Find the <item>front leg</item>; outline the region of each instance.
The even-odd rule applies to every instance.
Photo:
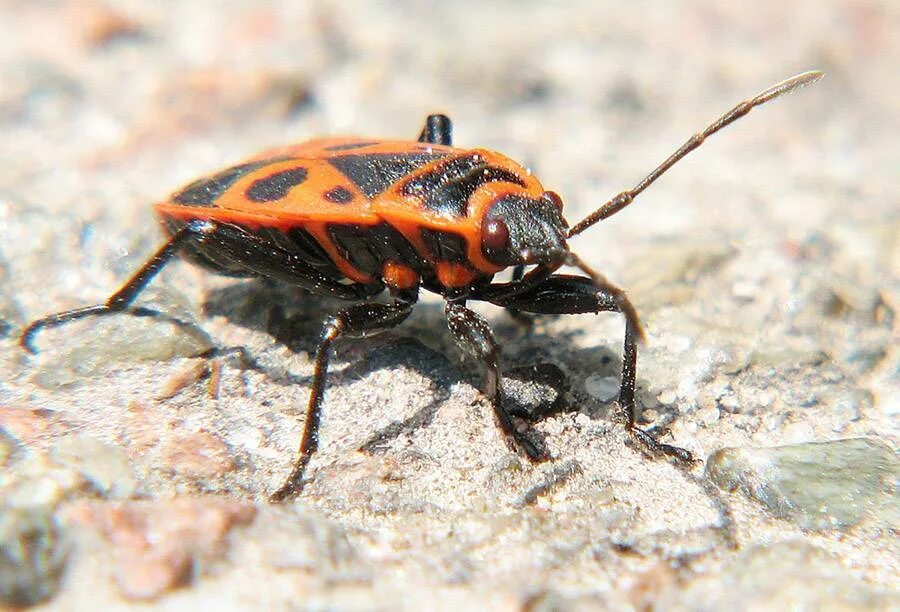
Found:
[[[536,314],[574,314],[595,313],[607,311],[622,312],[620,297],[607,290],[598,288],[590,278],[566,275],[553,275],[540,284],[521,293],[487,299],[492,303],[509,309]],[[694,458],[688,450],[658,442],[650,433],[637,427],[635,420],[636,405],[635,400],[637,345],[638,332],[632,319],[626,316],[626,326],[623,352],[620,391],[618,401],[620,414],[628,432],[644,449],[653,454],[663,454],[684,463],[692,463]]]
[[[193,241],[199,244],[209,240],[216,228],[214,224],[203,221],[192,221],[173,234],[165,244],[117,291],[108,298],[105,303],[66,311],[44,317],[29,324],[20,337],[20,345],[32,354],[38,353],[34,343],[34,337],[43,329],[57,327],[64,324],[88,317],[107,315],[125,311],[129,311],[136,316],[164,316],[148,308],[130,308],[133,302],[160,271],[172,260],[175,255]],[[172,319],[176,323],[182,322]]]
[[[491,330],[487,322],[476,313],[459,303],[447,302],[445,310],[449,329],[457,344],[464,352],[481,362],[485,368],[485,380],[483,390],[491,403],[502,433],[511,449],[521,448],[532,461],[541,461],[547,456],[530,440],[516,429],[510,415],[502,404],[502,394],[500,382],[499,351]]]
[[[297,459],[289,476],[280,488],[270,496],[270,501],[279,502],[299,494],[306,483],[304,479],[305,469],[318,447],[319,439],[319,424],[331,347],[338,340],[344,337],[365,337],[376,334],[396,326],[408,317],[411,312],[414,303],[414,299],[397,299],[393,304],[366,303],[354,305],[342,310],[336,315],[326,320],[323,326],[320,342],[316,352],[314,373],[302,438]]]
[[[534,317],[525,314],[514,308],[506,308],[507,312],[512,319],[518,324],[525,333],[529,333],[533,330],[534,324]],[[525,275],[526,265],[519,264],[513,270],[510,283],[520,283]]]

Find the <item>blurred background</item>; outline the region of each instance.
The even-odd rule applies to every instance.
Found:
[[[702,228],[741,241],[769,222],[788,240],[818,228],[848,225],[858,218],[896,220],[898,187],[896,135],[899,98],[893,90],[898,54],[898,4],[857,0],[761,2],[748,9],[729,2],[433,2],[201,2],[4,2],[0,10],[0,115],[4,136],[0,144],[0,185],[32,210],[53,213],[55,223],[86,223],[120,254],[134,250],[134,230],[150,222],[149,202],[160,199],[180,184],[274,144],[328,134],[414,137],[426,113],[440,111],[452,115],[459,145],[493,147],[529,165],[549,187],[563,194],[571,222],[641,177],[691,134],[739,100],[807,68],[824,70],[829,77],[810,90],[754,113],[696,152],[634,206],[578,242],[610,244],[595,264],[619,266],[630,242],[650,235],[703,236]],[[49,225],[18,245],[3,245],[7,261],[37,248],[44,253],[80,233]],[[71,276],[58,284],[64,293],[97,291]],[[19,291],[33,291],[33,284],[11,272]],[[109,287],[109,279],[96,269],[99,286]],[[103,266],[118,265],[102,252]]]

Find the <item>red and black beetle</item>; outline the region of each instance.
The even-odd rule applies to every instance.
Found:
[[[570,229],[563,216],[561,199],[515,161],[493,151],[453,148],[450,121],[445,115],[430,115],[416,142],[369,139],[326,139],[270,150],[246,162],[194,182],[155,207],[170,238],[106,303],[60,313],[35,321],[24,330],[20,343],[32,353],[37,331],[85,317],[129,310],[143,288],[176,253],[221,274],[270,278],[353,303],[325,321],[315,359],[315,369],[299,455],[287,480],[271,497],[276,501],[298,494],[304,486],[304,471],[318,445],[318,430],[329,355],[333,343],[343,337],[365,336],[393,328],[409,316],[421,287],[444,296],[449,328],[459,347],[486,367],[485,390],[507,442],[534,461],[545,458],[536,444],[516,429],[501,400],[498,346],[486,321],[466,306],[468,300],[481,300],[518,312],[541,314],[621,312],[626,320],[623,365],[618,403],[628,431],[646,450],[685,462],[693,461],[689,451],[661,443],[635,424],[636,342],[643,336],[638,317],[623,291],[592,270],[568,248],[567,240],[630,204],[639,193],[712,134],[771,99],[820,79],[822,72],[808,72],[790,78],[741,103],[694,136],[631,190],[623,191]],[[495,273],[514,267],[511,282],[491,282]],[[585,276],[556,274],[563,265],[578,268]],[[370,301],[386,289],[392,300],[387,304]]]

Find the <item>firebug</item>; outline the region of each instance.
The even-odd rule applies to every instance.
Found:
[[[741,102],[689,140],[631,189],[621,192],[572,227],[564,220],[562,199],[517,162],[491,150],[454,148],[450,118],[440,114],[429,115],[416,141],[357,138],[322,139],[275,149],[189,184],[155,207],[169,239],[106,303],[49,315],[30,324],[21,335],[22,346],[35,353],[34,338],[40,330],[90,316],[137,310],[131,305],[150,281],[176,254],[218,273],[241,277],[266,277],[351,303],[324,322],[298,457],[288,478],[270,498],[277,502],[302,492],[307,465],[316,450],[326,377],[332,345],[343,338],[367,336],[395,327],[409,316],[422,288],[443,296],[449,329],[459,348],[485,366],[484,390],[508,445],[535,461],[545,459],[543,450],[515,426],[501,398],[499,347],[486,320],[467,307],[467,301],[485,301],[519,313],[558,315],[609,311],[622,313],[626,326],[618,404],[628,432],[647,452],[690,463],[693,459],[689,451],[660,442],[635,424],[635,387],[637,344],[644,337],[637,313],[624,292],[592,269],[569,248],[567,240],[628,206],[640,193],[708,137],[771,99],[817,81],[823,73],[806,71]],[[498,283],[493,276],[512,267],[512,280]],[[580,270],[581,276],[557,273],[564,265]],[[386,291],[390,303],[372,301]]]

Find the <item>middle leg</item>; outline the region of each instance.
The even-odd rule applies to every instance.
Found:
[[[341,310],[338,314],[327,319],[323,326],[319,345],[316,352],[314,373],[299,454],[290,474],[280,488],[270,496],[270,501],[279,502],[299,494],[306,483],[304,476],[307,465],[318,448],[319,440],[319,425],[328,365],[332,346],[336,341],[344,337],[365,337],[376,334],[394,327],[407,318],[411,312],[415,299],[397,299],[391,304],[369,303],[357,304]]]
[[[539,461],[546,458],[545,453],[516,428],[509,413],[502,404],[501,375],[499,364],[499,354],[498,347],[488,323],[476,313],[459,303],[447,302],[445,310],[449,329],[457,344],[464,352],[480,361],[485,368],[485,379],[483,391],[490,400],[500,428],[508,444],[512,449],[521,448],[532,461]]]

